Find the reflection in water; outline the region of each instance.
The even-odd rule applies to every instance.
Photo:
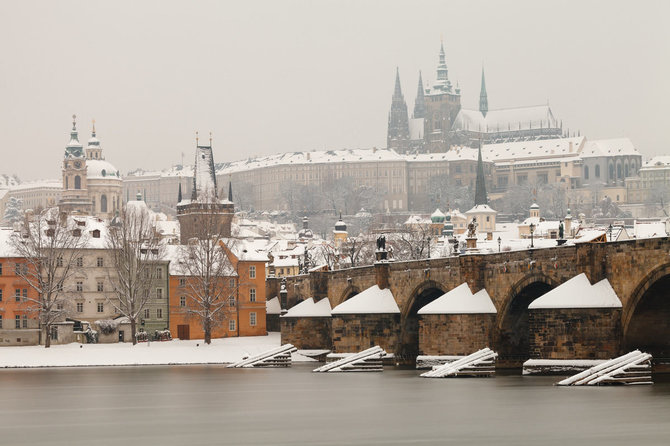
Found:
[[[331,445],[444,444],[451,438],[462,444],[478,445],[487,442],[498,445],[541,444],[665,444],[670,433],[670,382],[644,387],[560,388],[552,385],[558,377],[499,376],[489,379],[420,379],[418,371],[387,369],[384,373],[312,374],[312,365],[303,364],[281,370],[262,369],[252,370],[226,369],[220,366],[196,366],[15,370],[0,371],[0,445],[211,445],[220,444],[249,445]]]

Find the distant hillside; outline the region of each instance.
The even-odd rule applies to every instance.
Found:
[[[15,186],[21,184],[21,180],[14,174],[15,175],[0,174],[0,188],[7,188]]]

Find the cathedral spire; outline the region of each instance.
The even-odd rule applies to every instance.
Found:
[[[485,82],[485,78],[484,69],[482,66],[481,88],[480,92],[480,96],[479,109],[483,116],[485,117],[488,112],[488,104],[486,87]]]
[[[480,140],[478,152],[477,171],[476,179],[475,202],[475,206],[480,205],[488,205],[488,200],[486,190],[485,180],[481,148],[482,144]]]
[[[435,90],[445,92],[451,92],[452,87],[450,82],[448,78],[448,71],[446,63],[446,58],[444,48],[442,40],[441,42],[437,72],[437,80],[433,88]]]
[[[233,202],[232,186],[232,182],[230,180],[229,182],[228,199],[228,201]]]
[[[425,118],[426,109],[424,93],[424,88],[422,78],[422,74],[420,70],[419,75],[418,86],[413,115],[413,118]]]
[[[396,75],[394,93],[394,99],[397,98],[403,98],[400,81],[399,74],[399,69],[400,68],[396,67]]]
[[[396,67],[396,75],[394,93],[392,99],[391,109],[389,115],[387,135],[387,147],[406,151],[409,139],[409,123],[407,106],[402,93],[399,75],[399,69]]]

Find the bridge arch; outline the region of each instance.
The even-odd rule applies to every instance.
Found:
[[[429,279],[422,282],[416,286],[409,294],[407,299],[402,306],[402,299],[400,303],[401,315],[401,331],[399,339],[399,345],[396,353],[401,361],[406,362],[414,362],[419,352],[419,317],[417,313],[419,309],[441,296],[446,292],[446,287],[438,282]]]
[[[338,305],[360,293],[360,288],[352,284],[350,284],[341,294],[338,303],[335,305]]]
[[[655,359],[662,358],[670,358],[670,263],[666,263],[656,267],[640,280],[625,304],[622,319],[624,337],[623,341],[625,349],[640,349],[652,354]]]
[[[499,307],[496,324],[497,332],[495,348],[499,355],[502,367],[520,367],[521,363],[529,358],[529,334],[528,307],[530,303],[558,285],[555,280],[541,273],[533,273],[522,278],[513,285],[503,301],[502,309]]]

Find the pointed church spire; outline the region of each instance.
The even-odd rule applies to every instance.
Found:
[[[396,67],[396,75],[394,93],[394,98],[403,98],[402,94],[400,81],[399,74],[399,69],[400,68]]]
[[[485,82],[485,78],[484,69],[482,66],[481,88],[480,92],[480,96],[479,109],[483,116],[485,117],[488,112],[488,104],[486,87]]]
[[[233,202],[232,186],[232,182],[230,180],[229,182],[228,199],[228,201]]]
[[[92,137],[94,138],[96,137],[95,120],[96,119],[92,119]]]
[[[437,79],[435,85],[433,86],[433,90],[445,92],[451,92],[452,88],[451,84],[448,78],[448,71],[446,63],[446,58],[443,43],[441,39],[441,44],[439,54],[439,58],[437,70]]]
[[[409,123],[407,106],[402,93],[399,75],[399,69],[396,67],[396,75],[394,93],[392,99],[391,109],[389,114],[389,118],[387,134],[387,147],[397,149],[404,151],[407,149],[409,138]]]
[[[484,172],[482,156],[481,147],[482,145],[480,140],[478,152],[477,171],[476,181],[475,202],[475,206],[480,205],[487,205],[488,203],[486,189]]]
[[[424,93],[424,88],[422,78],[422,74],[420,70],[419,75],[418,86],[413,115],[413,118],[425,118],[426,109]]]

